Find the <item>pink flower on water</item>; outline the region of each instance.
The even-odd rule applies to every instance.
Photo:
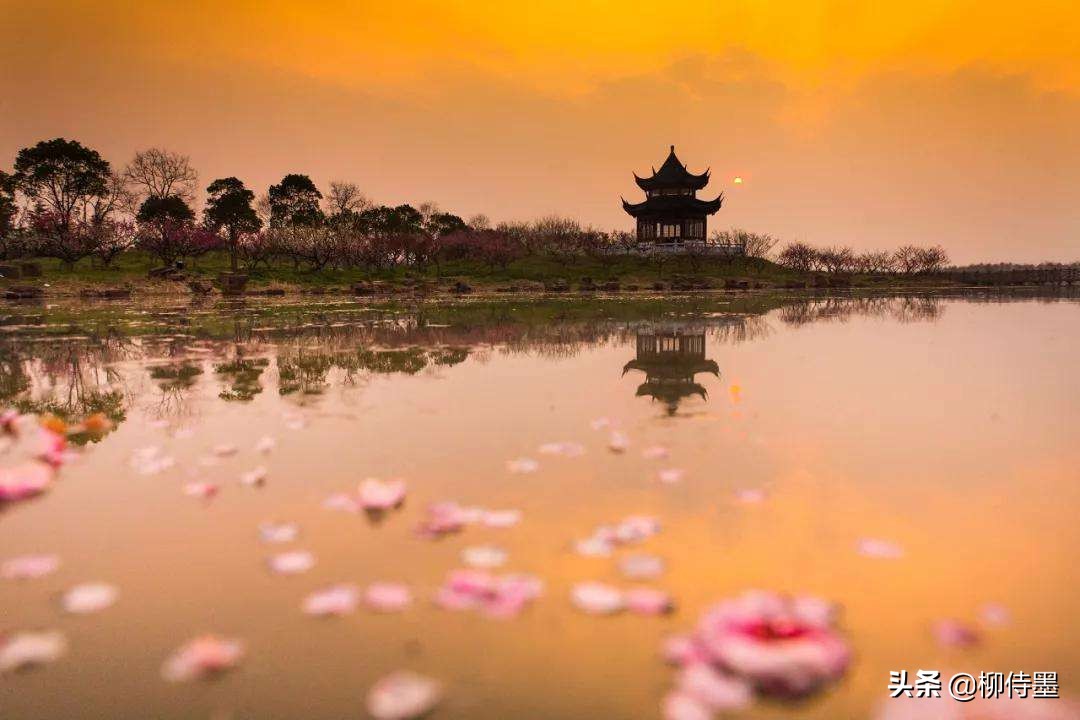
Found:
[[[58,659],[68,650],[65,636],[58,631],[16,633],[9,635],[0,635],[0,674],[17,671],[49,663]]]
[[[674,611],[675,605],[669,594],[660,590],[642,587],[629,589],[622,593],[626,609],[632,613],[642,615],[663,615]]]
[[[355,585],[347,584],[338,584],[309,594],[303,601],[302,609],[305,614],[317,616],[332,616],[348,614],[354,611],[359,602],[359,590]]]
[[[215,677],[236,666],[244,654],[243,644],[239,640],[221,638],[211,635],[206,635],[194,639],[183,646],[167,659],[162,668],[162,677],[171,682],[184,682],[197,679],[203,679]]]
[[[373,685],[366,696],[366,705],[368,713],[377,720],[410,720],[425,715],[435,708],[441,700],[443,692],[441,684],[433,679],[408,671],[398,671],[382,678]]]
[[[666,447],[658,445],[655,445],[644,448],[642,452],[642,458],[650,460],[666,459],[669,455],[669,451]]]
[[[478,609],[490,616],[504,618],[515,616],[542,593],[542,583],[534,576],[510,574],[499,576],[475,569],[461,569],[452,571],[436,594],[435,601],[442,608],[452,610],[465,610]]]
[[[315,566],[315,558],[310,552],[304,551],[293,551],[276,555],[271,558],[268,563],[271,570],[277,574],[288,575],[301,574],[306,572]]]
[[[626,606],[624,594],[619,588],[597,582],[582,582],[574,585],[571,590],[571,601],[574,606],[587,614],[602,615],[609,615],[621,612]]]
[[[429,506],[426,519],[418,527],[417,532],[424,537],[434,539],[450,533],[459,532],[465,525],[468,520],[468,516],[463,508],[452,502],[445,502]]]
[[[693,698],[713,712],[723,712],[741,709],[750,704],[752,697],[752,688],[746,681],[723,672],[705,663],[696,662],[683,667],[676,680],[677,692]]]
[[[0,468],[0,505],[29,499],[44,493],[48,490],[54,475],[53,469],[48,465],[38,462],[28,461],[9,468]]]
[[[372,512],[381,512],[391,509],[400,507],[404,502],[406,494],[406,484],[404,480],[398,479],[384,481],[374,478],[367,478],[360,484],[357,495],[359,505],[362,509]]]
[[[630,445],[630,440],[625,434],[619,431],[614,431],[609,435],[608,446],[609,450],[615,453],[620,454],[626,451]]]
[[[565,441],[563,442],[552,442],[544,444],[538,447],[538,452],[542,454],[555,455],[562,456],[567,458],[578,457],[585,453],[585,447],[578,443]]]
[[[413,598],[411,590],[404,584],[389,582],[378,582],[370,584],[364,593],[364,601],[368,608],[380,612],[398,612],[408,607],[412,602]]]
[[[932,627],[933,634],[938,643],[945,647],[970,647],[978,644],[980,640],[979,632],[974,628],[958,620],[946,618],[936,621]]]
[[[27,555],[12,558],[0,564],[0,578],[14,580],[38,579],[54,573],[60,567],[60,558],[55,555]]]
[[[62,596],[61,602],[65,611],[74,614],[89,614],[98,612],[107,608],[114,604],[119,594],[117,588],[105,583],[85,583],[72,588]]]
[[[208,482],[193,482],[185,485],[183,489],[184,494],[193,497],[204,499],[209,499],[213,497],[217,494],[219,488],[216,484]]]
[[[859,554],[869,558],[882,559],[901,559],[904,555],[904,551],[902,547],[897,544],[890,541],[874,538],[863,538],[858,541],[856,547]]]
[[[627,578],[634,580],[643,580],[656,578],[664,572],[665,566],[664,560],[659,556],[644,554],[625,555],[619,562],[619,571]]]
[[[54,468],[59,468],[67,460],[67,440],[65,436],[46,427],[38,427],[37,448],[36,454],[38,458]]]
[[[495,528],[508,528],[518,524],[522,517],[522,511],[514,509],[507,509],[505,510],[486,510],[482,512],[481,521],[485,526]]]
[[[682,692],[671,692],[666,695],[662,704],[662,714],[663,720],[713,720],[713,712],[709,707],[699,700],[692,696]]]
[[[513,460],[507,461],[506,466],[509,472],[517,474],[527,474],[535,472],[540,466],[539,462],[534,459],[525,457],[521,457]]]
[[[699,623],[695,637],[714,666],[745,679],[763,693],[791,697],[804,696],[844,674],[851,658],[848,644],[834,628],[834,611],[831,604],[812,598],[792,598],[764,592],[749,592],[739,597],[719,603],[706,612]]]
[[[678,484],[683,478],[685,473],[682,469],[674,468],[662,469],[657,473],[657,477],[660,482],[664,484]]]

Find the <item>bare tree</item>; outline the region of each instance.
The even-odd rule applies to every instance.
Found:
[[[750,232],[740,228],[734,228],[724,231],[713,231],[712,240],[717,243],[727,245],[737,245],[743,247],[745,256],[756,258],[767,258],[779,240],[768,234]]]
[[[808,244],[800,242],[791,242],[783,249],[778,256],[778,262],[782,265],[796,271],[806,272],[812,269],[816,261],[817,251],[813,247]]]
[[[374,206],[373,202],[361,192],[359,186],[355,183],[344,181],[331,181],[330,188],[325,201],[327,215],[331,216],[362,212]]]
[[[817,262],[825,272],[834,273],[846,272],[852,270],[854,266],[855,255],[852,249],[848,247],[838,246],[831,246],[817,251]]]
[[[893,254],[893,259],[896,269],[900,272],[906,274],[913,274],[919,271],[920,267],[920,249],[912,245],[905,245],[897,249]]]
[[[859,254],[855,259],[855,265],[859,272],[874,274],[890,273],[894,271],[895,267],[893,253],[884,250],[882,251],[869,251]]]
[[[468,227],[474,230],[482,230],[490,228],[491,225],[490,220],[485,214],[476,214],[468,219],[467,223]]]
[[[932,272],[939,272],[948,262],[948,254],[940,245],[926,248],[919,248],[916,254],[919,272],[929,273]]]
[[[163,198],[170,196],[180,197],[189,204],[194,204],[198,176],[192,165],[188,156],[159,148],[151,148],[137,153],[124,172],[124,177],[127,182],[137,187],[140,194],[146,197]]]

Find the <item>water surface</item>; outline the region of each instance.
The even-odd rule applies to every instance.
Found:
[[[3,718],[362,718],[364,693],[376,678],[403,666],[442,679],[449,692],[437,718],[653,718],[674,674],[656,656],[662,637],[691,627],[708,604],[750,588],[816,594],[843,604],[842,626],[857,657],[848,675],[835,686],[802,704],[761,703],[747,718],[860,718],[884,700],[890,669],[1059,671],[1064,695],[1075,693],[1080,657],[1076,642],[1080,426],[1080,304],[1068,297],[922,296],[901,297],[482,302],[382,308],[339,300],[196,305],[9,305],[0,310],[0,392],[6,405],[75,417],[102,410],[116,420],[116,430],[86,448],[49,495],[0,514],[0,559],[26,553],[57,553],[63,568],[49,579],[0,583],[0,631],[59,627],[71,643],[67,657],[39,670],[0,678]],[[671,592],[679,607],[670,617],[590,617],[571,608],[570,585],[588,579],[624,585],[614,559],[580,557],[571,545],[599,524],[642,513],[659,516],[664,529],[637,549],[665,557],[668,571],[653,584]],[[534,573],[545,581],[545,595],[519,617],[502,621],[435,608],[429,599],[465,546],[494,543],[510,552],[505,570]],[[418,602],[401,615],[313,619],[298,610],[305,594],[331,583],[399,580],[412,585]],[[207,631],[245,639],[249,654],[239,670],[210,684],[172,685],[160,679],[161,662],[178,644]],[[524,512],[512,529],[474,527],[434,543],[413,533],[428,504],[446,500]],[[364,476],[407,478],[407,506],[378,523],[321,507],[327,495],[352,489]],[[303,576],[269,574],[265,560],[281,548],[261,543],[256,528],[266,520],[296,521],[302,530],[293,547],[314,552],[318,564]],[[973,622],[986,602],[1007,607],[1012,620],[966,650],[940,648],[928,628],[942,616]],[[72,584],[97,580],[116,584],[121,594],[116,606],[87,618],[62,615],[56,596]],[[159,446],[177,465],[156,475],[139,474],[130,459],[146,446]],[[612,453],[595,419],[608,417],[632,442],[626,453]],[[903,548],[899,559],[869,559],[855,550],[868,537]],[[552,441],[580,442],[587,451],[577,459],[539,455],[537,446]],[[221,483],[220,495],[206,503],[181,493],[193,479]],[[264,487],[244,487],[237,478],[260,464],[269,470]],[[541,462],[535,474],[509,474],[506,462],[523,456]],[[655,444],[671,449],[667,460],[646,460],[640,450]],[[664,468],[683,469],[681,483],[657,482]],[[267,434],[278,441],[268,457],[252,449]],[[220,444],[237,445],[235,456],[213,459]],[[746,503],[745,490],[761,491],[762,502]]]

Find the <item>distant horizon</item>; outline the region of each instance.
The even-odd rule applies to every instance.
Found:
[[[899,3],[862,17],[825,1],[775,17],[766,6],[748,3],[737,12],[698,2],[675,8],[556,3],[534,13],[476,3],[450,7],[411,0],[389,9],[322,0],[300,7],[274,2],[196,7],[180,21],[165,5],[103,2],[92,5],[46,1],[31,6],[0,0],[7,21],[0,31],[0,64],[11,71],[0,109],[0,169],[10,171],[17,150],[56,136],[79,140],[121,170],[138,150],[159,147],[190,155],[202,191],[214,178],[237,176],[259,195],[289,172],[308,174],[323,191],[332,180],[353,181],[374,201],[392,205],[430,201],[465,218],[480,213],[499,223],[558,214],[606,230],[633,230],[619,199],[642,199],[632,177],[662,163],[671,144],[693,173],[712,169],[709,196],[725,192],[724,207],[710,219],[710,229],[741,227],[789,240],[875,251],[909,243],[943,245],[956,263],[1080,261],[1080,63],[1068,48],[1080,29],[1080,10],[1054,1],[1020,9],[959,2],[946,9]]]

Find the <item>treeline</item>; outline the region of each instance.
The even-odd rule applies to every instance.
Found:
[[[306,174],[292,173],[258,195],[236,177],[216,178],[201,191],[198,175],[187,155],[156,148],[138,152],[126,166],[117,170],[96,151],[76,141],[56,137],[18,151],[11,173],[0,172],[0,260],[39,257],[57,258],[69,267],[86,258],[106,268],[127,251],[141,250],[166,269],[216,251],[227,251],[233,271],[287,264],[296,269],[361,268],[372,271],[404,266],[441,269],[444,262],[469,261],[496,270],[523,258],[542,256],[568,268],[579,258],[633,255],[647,259],[661,272],[673,255],[663,248],[638,243],[633,233],[602,231],[560,216],[493,225],[481,214],[466,220],[431,203],[391,206],[372,203],[354,182],[332,181],[324,193]],[[941,247],[904,246],[893,252],[858,253],[847,247],[816,248],[798,242],[785,245],[775,260],[794,271],[836,273],[928,273],[940,271],[949,261]],[[714,232],[709,243],[686,244],[681,253],[695,270],[708,258],[733,255],[770,259],[778,242],[773,236],[734,229]],[[717,245],[735,252],[717,255]]]
[[[785,246],[777,256],[778,264],[800,272],[883,274],[900,274],[909,275],[941,272],[948,263],[948,256],[945,250],[939,246],[922,247],[913,245],[905,245],[892,251],[884,250],[879,251],[857,252],[850,247],[836,246],[817,248],[803,242],[793,242]]]

